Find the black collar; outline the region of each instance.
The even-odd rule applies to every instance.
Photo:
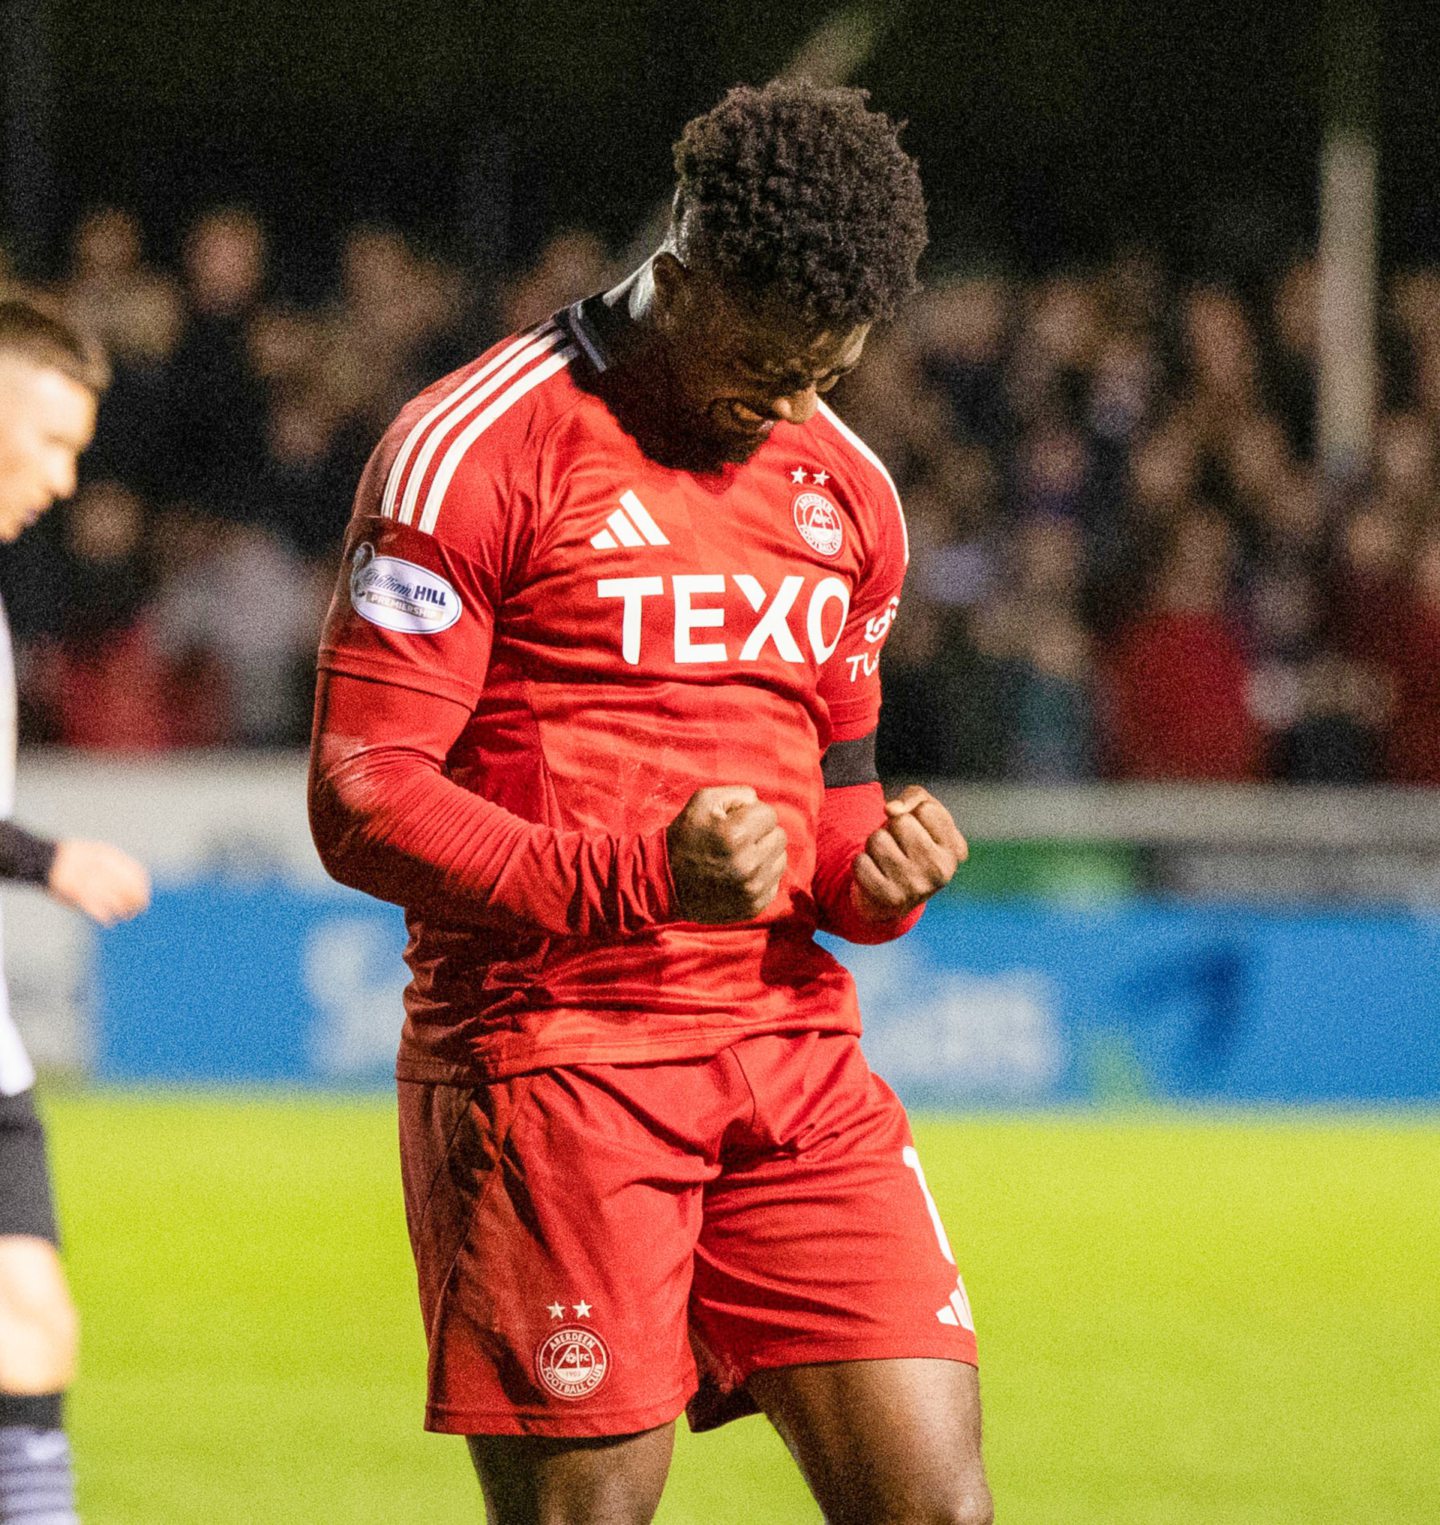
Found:
[[[610,306],[604,300],[603,294],[594,294],[573,303],[555,314],[555,320],[568,334],[585,356],[597,375],[603,375],[615,362],[618,350],[623,350],[628,332],[635,326],[622,305]]]

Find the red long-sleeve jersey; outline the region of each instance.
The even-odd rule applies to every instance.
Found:
[[[576,367],[604,368],[604,350],[578,307],[504,343],[411,401],[379,444],[361,482],[322,647],[310,808],[318,848],[335,877],[407,908],[411,978],[398,1068],[402,1078],[467,1083],[551,1065],[702,1057],[751,1032],[860,1027],[850,976],[812,938],[818,925],[867,941],[899,934],[915,917],[877,927],[852,913],[848,867],[884,814],[878,785],[825,790],[820,759],[829,745],[868,736],[879,718],[878,653],[895,615],[907,554],[901,506],[883,466],[826,406],[802,428],[779,423],[750,461],[707,474],[670,468],[647,457]],[[772,904],[752,922],[712,927],[680,920],[668,869],[664,829],[698,787],[747,783],[775,809],[789,840],[787,873]]]

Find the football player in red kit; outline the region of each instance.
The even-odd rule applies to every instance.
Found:
[[[784,1436],[829,1521],[987,1522],[992,1512],[981,1464],[975,1336],[963,1285],[899,1103],[863,1061],[853,983],[813,933],[878,943],[906,932],[966,852],[947,810],[921,788],[885,800],[874,767],[879,655],[898,606],[908,547],[900,503],[883,465],[821,400],[911,289],[926,234],[921,186],[893,125],[856,91],[781,84],[735,91],[683,131],[670,235],[652,259],[614,290],[579,302],[432,386],[400,412],[363,474],[322,652],[311,790],[314,837],[334,876],[407,909],[411,979],[398,1065],[404,1191],[430,1353],[427,1426],[467,1436],[492,1522],[648,1522],[657,1508],[680,1411],[699,1429],[759,1408]]]

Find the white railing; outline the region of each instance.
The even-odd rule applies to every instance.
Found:
[[[975,840],[1084,840],[1163,846],[1440,849],[1440,790],[1313,788],[1261,785],[1101,784],[1052,788],[939,783],[930,785]]]

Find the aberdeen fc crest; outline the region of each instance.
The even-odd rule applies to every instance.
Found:
[[[820,492],[809,490],[801,493],[794,499],[793,508],[794,520],[799,533],[809,546],[823,556],[832,557],[839,553],[842,543],[842,522],[839,512],[832,502]]]
[[[568,1325],[552,1332],[538,1347],[535,1358],[537,1375],[544,1388],[559,1398],[573,1401],[588,1397],[600,1387],[608,1375],[610,1359],[607,1347],[599,1336],[588,1329]]]

